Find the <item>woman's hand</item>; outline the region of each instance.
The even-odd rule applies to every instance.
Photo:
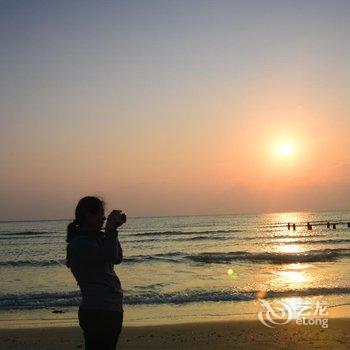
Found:
[[[126,222],[126,215],[121,211],[123,210],[113,210],[108,216],[106,224],[106,230],[115,230],[120,226]]]

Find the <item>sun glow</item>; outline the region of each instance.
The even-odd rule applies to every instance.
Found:
[[[302,283],[306,282],[308,279],[307,275],[304,274],[304,272],[296,271],[281,271],[280,274],[280,276],[286,280],[287,282],[291,282],[295,284]]]
[[[281,253],[289,253],[287,254],[299,253],[303,252],[303,249],[299,246],[301,245],[295,244],[285,244],[276,247],[276,252]]]

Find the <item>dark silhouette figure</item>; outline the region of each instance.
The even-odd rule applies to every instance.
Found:
[[[350,222],[348,222],[347,225],[348,228],[350,228]]]
[[[289,231],[290,229],[290,225],[289,221],[287,225],[288,229]]]
[[[84,197],[79,201],[75,210],[75,220],[67,226],[67,253],[66,264],[71,270],[81,290],[82,298],[78,313],[79,323],[84,335],[86,350],[115,350],[122,327],[123,319],[123,293],[120,281],[114,270],[114,264],[121,264],[123,257],[122,249],[119,242],[117,228],[126,222],[126,216],[121,211],[113,210],[108,217],[104,232],[102,228],[105,220],[104,202],[96,197]]]
[[[334,222],[333,227],[333,229],[336,229],[336,224]]]
[[[310,222],[307,223],[307,228],[308,230],[312,230],[312,224],[311,226]]]
[[[296,230],[296,225],[297,224],[293,223],[293,230]]]
[[[330,222],[327,222],[327,228],[330,228]]]

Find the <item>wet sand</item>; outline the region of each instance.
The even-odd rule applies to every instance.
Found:
[[[280,325],[270,329],[264,326],[258,321],[231,321],[148,326],[125,326],[117,349],[133,350],[140,349],[179,349],[184,350],[201,349],[217,349],[221,350],[236,349],[348,349],[350,344],[350,324],[349,319],[330,319],[328,328],[323,328],[319,326],[299,326],[294,323],[290,323],[286,325]],[[55,350],[84,349],[84,345],[81,330],[77,327],[50,327],[46,328],[36,328],[0,329],[0,349],[19,349],[23,350],[46,349]]]

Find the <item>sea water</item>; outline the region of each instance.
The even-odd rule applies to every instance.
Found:
[[[249,215],[194,216],[130,218],[118,233],[123,248],[124,262],[114,267],[121,280],[124,292],[125,322],[131,324],[168,323],[204,320],[219,320],[237,318],[256,318],[260,300],[282,300],[296,303],[300,301],[321,302],[329,306],[330,314],[335,313],[338,306],[350,304],[350,229],[346,224],[350,219],[350,212],[304,212]],[[65,266],[66,230],[69,220],[51,221],[0,222],[0,321],[2,327],[21,320],[28,325],[44,322],[50,324],[58,321],[63,324],[76,322],[76,313],[80,300],[79,289],[69,269]],[[325,226],[327,222],[346,222],[333,229]],[[286,228],[288,222],[296,223],[296,230]],[[314,223],[312,231],[307,229],[306,222]]]

